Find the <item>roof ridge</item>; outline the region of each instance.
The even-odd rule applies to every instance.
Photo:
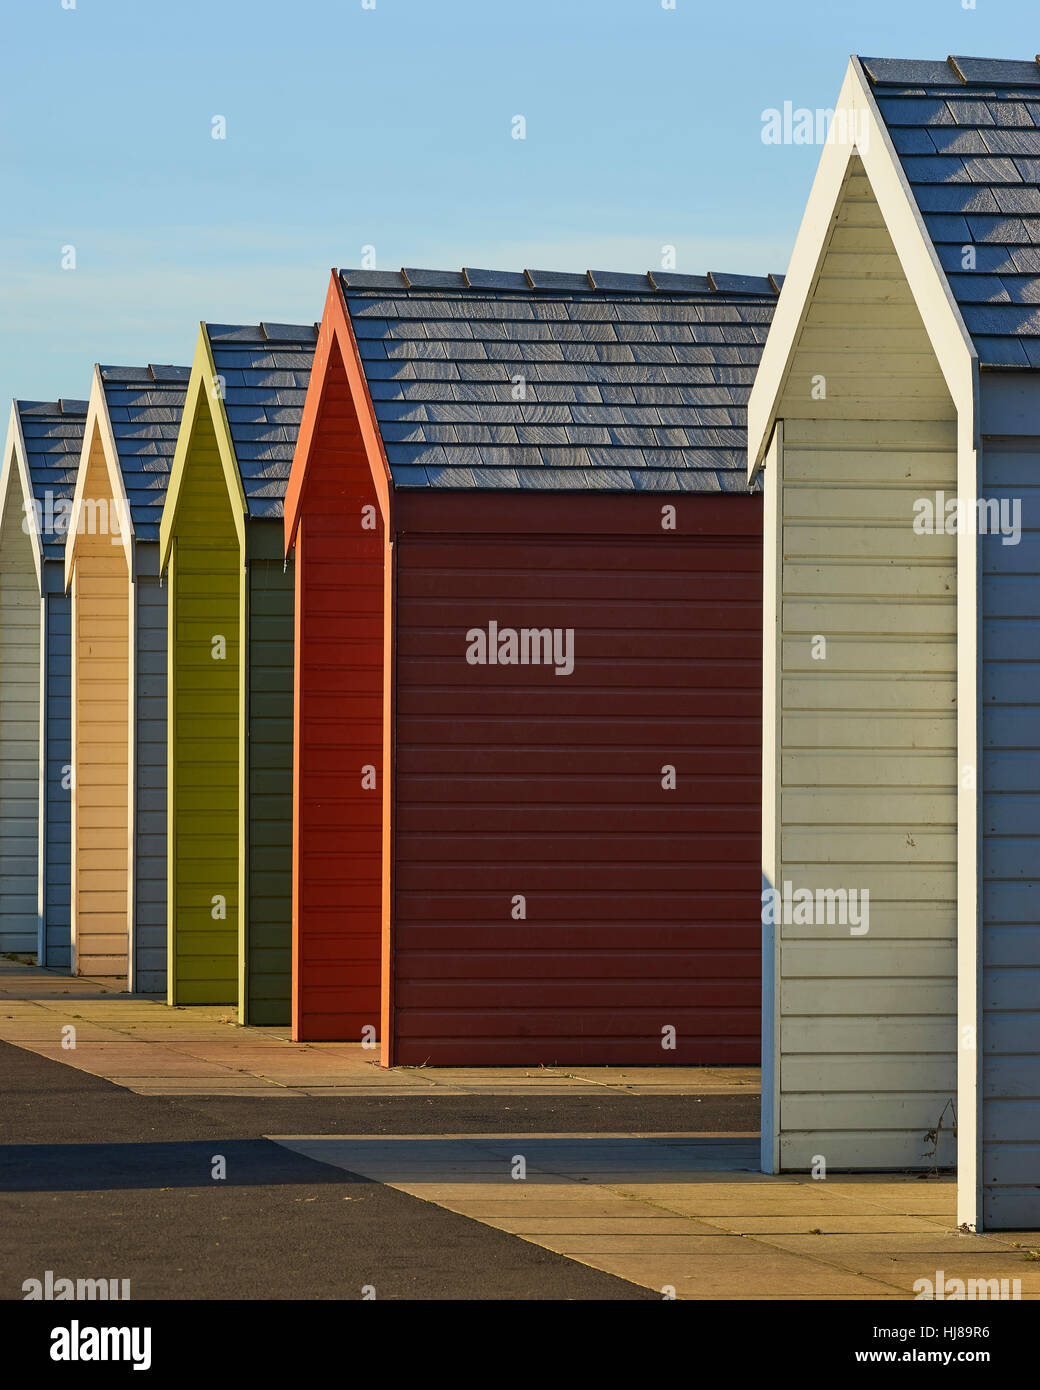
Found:
[[[878,87],[915,85],[934,86],[950,85],[996,87],[1040,86],[1040,55],[1034,55],[1032,59],[1022,60],[950,54],[945,60],[926,60],[859,56],[858,60],[873,85]]]
[[[316,321],[301,323],[286,323],[270,320],[242,323],[206,320],[204,326],[207,336],[211,340],[232,335],[253,334],[251,341],[257,344],[280,343],[292,341],[316,340],[320,329],[320,323]]]
[[[605,295],[626,293],[743,296],[775,299],[785,278],[782,274],[753,275],[710,271],[704,276],[680,274],[673,271],[613,272],[588,269],[583,272],[542,271],[526,268],[522,271],[489,270],[465,266],[457,271],[403,267],[398,271],[347,268],[337,270],[344,288],[352,290],[443,290],[529,294],[540,293]]]
[[[17,397],[12,400],[19,416],[28,413],[43,415],[78,417],[86,417],[89,407],[89,401],[84,399],[63,397],[53,401],[43,401]]]

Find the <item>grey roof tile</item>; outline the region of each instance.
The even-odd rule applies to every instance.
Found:
[[[867,73],[874,82],[894,85],[919,86],[939,85],[953,80],[954,74],[946,61],[924,61],[884,58],[873,58],[865,57],[861,59]]]
[[[1018,61],[954,56],[949,59],[949,63],[965,83],[988,84],[996,86],[1040,86],[1040,65],[1035,61]]]
[[[525,291],[529,290],[528,282],[522,272],[508,272],[470,268],[463,268],[463,274],[468,288],[492,290],[514,290]]]
[[[988,151],[993,154],[1016,156],[1040,156],[1040,130],[1035,128],[1028,129],[988,129],[975,132],[963,132],[963,134],[974,133],[984,143]]]
[[[596,289],[609,293],[646,293],[652,286],[647,275],[592,270],[588,272],[591,277]]]
[[[66,534],[62,515],[55,516],[55,502],[72,498],[74,494],[88,407],[88,401],[62,397],[56,402],[16,400],[15,405],[25,446],[27,467],[39,516],[44,559],[60,561],[63,557]]]
[[[1040,64],[1033,58],[1023,62],[957,56],[942,64],[869,59],[862,60],[902,165],[983,366],[996,367],[1040,364]],[[933,158],[922,152],[920,134],[927,133],[937,152]],[[970,247],[975,255],[974,269],[967,270],[965,252]]]
[[[954,142],[964,138],[963,133],[953,128],[937,127],[933,129],[892,125],[890,132],[896,151],[902,155],[931,155],[937,151],[944,152],[947,147],[935,143],[935,136],[941,133]]]
[[[135,534],[138,540],[157,540],[167,484],[172,463],[190,372],[188,367],[150,364],[143,367],[99,366],[102,386],[115,440],[123,482],[126,490]]]
[[[550,290],[580,292],[592,288],[587,272],[583,274],[551,271],[542,271],[525,269],[524,274],[531,288],[537,290]]]
[[[951,126],[956,124],[953,114],[945,101],[938,98],[886,98],[879,94],[878,105],[887,124],[892,125],[921,126],[940,125]]]
[[[365,284],[350,270],[341,275],[344,294],[393,477],[400,487],[623,489],[720,490],[719,474],[744,475],[745,405],[782,277],[609,273],[467,271],[406,271]],[[285,464],[289,452],[256,418],[240,419],[276,474]],[[252,410],[251,403],[230,404],[229,411]]]
[[[461,271],[444,271],[409,268],[403,268],[401,273],[407,282],[408,288],[465,289],[465,279]]]
[[[899,129],[899,135],[904,136],[911,133],[925,138],[936,153],[942,155],[977,155],[1004,154],[1008,151],[992,149],[984,138],[982,132],[976,129],[957,127],[934,126],[929,128],[910,131]],[[912,154],[929,152],[902,148],[897,143],[896,148],[900,154]]]
[[[279,518],[282,506],[317,341],[317,325],[285,325],[265,321],[257,325],[205,324],[217,372],[224,382],[224,404],[250,518]],[[359,272],[369,276],[385,272]]]

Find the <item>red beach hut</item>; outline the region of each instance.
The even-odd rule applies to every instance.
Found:
[[[745,488],[745,404],[778,294],[778,277],[466,271],[333,272],[285,503],[286,552],[295,548],[296,616],[293,944],[293,1028],[299,1039],[381,1039],[383,1064],[753,1064],[759,1059],[760,917],[761,498]]]

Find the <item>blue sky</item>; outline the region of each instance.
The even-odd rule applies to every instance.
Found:
[[[385,0],[366,10],[359,0],[102,0],[9,1],[5,6],[0,219],[0,397],[86,396],[93,363],[190,362],[199,320],[300,322],[319,318],[331,265],[356,265],[370,245],[380,269],[402,266],[645,270],[660,263],[662,245],[674,245],[681,272],[784,270],[819,155],[815,147],[763,145],[761,115],[766,107],[833,105],[850,53],[932,58],[955,54],[1031,59],[1040,45],[1034,0],[871,0],[675,0],[674,10],[655,0]],[[526,140],[511,138],[515,115],[526,119]],[[76,269],[60,267],[65,246],[75,247]],[[227,121],[227,139],[211,138],[216,116]]]

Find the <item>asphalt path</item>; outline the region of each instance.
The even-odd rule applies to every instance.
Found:
[[[0,1043],[0,1300],[22,1299],[23,1280],[45,1277],[129,1279],[135,1299],[361,1299],[366,1288],[379,1300],[654,1300],[660,1294],[588,1267],[389,1187],[303,1157],[262,1137],[266,1134],[383,1134],[636,1132],[754,1130],[758,1121],[757,1095],[655,1096],[423,1096],[298,1098],[146,1097],[9,1044]],[[213,1178],[217,1156],[223,1159],[226,1178]]]

